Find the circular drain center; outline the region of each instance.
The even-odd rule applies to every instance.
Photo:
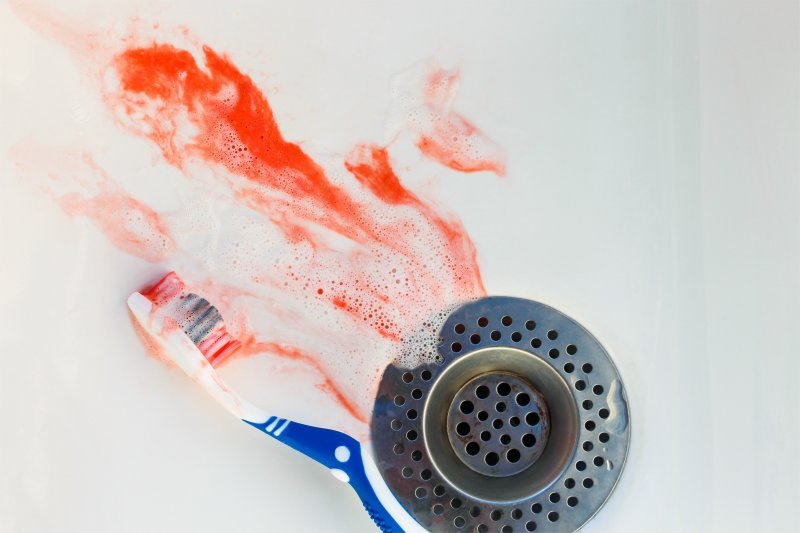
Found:
[[[448,437],[454,452],[463,463],[476,472],[493,477],[511,476],[528,468],[540,457],[547,443],[550,427],[549,411],[541,393],[526,380],[517,375],[505,372],[489,372],[476,377],[468,382],[456,393],[450,406],[447,419]]]

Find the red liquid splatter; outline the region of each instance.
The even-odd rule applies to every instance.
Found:
[[[313,369],[324,378],[323,383],[319,385],[320,389],[327,393],[354,418],[365,425],[370,422],[358,406],[341,390],[332,378],[328,377],[328,370],[320,364],[317,356],[305,352],[297,348],[273,342],[265,342],[257,341],[252,335],[242,341],[242,353],[248,355],[266,353],[275,354],[285,359],[299,362]]]
[[[151,262],[159,262],[168,259],[174,250],[174,244],[158,213],[129,196],[118,192],[104,192],[88,199],[76,193],[67,194],[58,200],[64,211],[71,215],[77,215],[89,218],[114,245],[123,251]]]
[[[357,199],[358,191],[349,191],[331,182],[323,168],[297,145],[283,139],[268,102],[261,91],[225,57],[204,46],[205,69],[200,69],[191,53],[165,44],[125,50],[112,62],[119,77],[121,91],[106,96],[112,107],[148,127],[136,131],[155,142],[168,162],[181,168],[188,158],[199,158],[210,164],[222,166],[233,175],[245,178],[244,182],[228,181],[237,196],[281,227],[291,242],[306,242],[316,249],[326,246],[313,236],[313,225],[319,225],[361,245],[394,255],[395,262],[411,262],[411,271],[422,275],[416,281],[425,281],[423,298],[436,298],[442,291],[442,280],[447,284],[446,290],[460,298],[479,295],[484,292],[472,244],[459,222],[443,218],[403,187],[391,167],[385,148],[365,146],[356,149],[345,166],[373,196]],[[382,286],[384,279],[363,275],[352,265],[326,273],[324,265],[318,273],[333,275],[315,281],[331,286],[321,294],[339,309],[355,314],[388,339],[401,339],[403,328],[409,326],[388,308],[412,302],[393,302]],[[428,257],[419,257],[419,232],[437,231],[445,249],[438,253],[447,263],[449,279],[424,280]],[[412,212],[395,215],[386,208],[401,204],[414,208]],[[297,270],[283,274],[298,280]]]
[[[281,258],[245,269],[239,260],[211,272],[201,258],[194,259],[192,286],[202,285],[202,277],[218,280],[201,291],[229,317],[245,304],[261,318],[232,320],[228,324],[242,342],[241,354],[266,353],[305,364],[323,377],[320,386],[358,422],[367,424],[375,382],[384,367],[433,316],[466,299],[485,294],[473,244],[458,219],[435,208],[406,188],[392,166],[388,148],[369,144],[358,145],[343,162],[345,173],[336,173],[283,136],[266,96],[225,56],[203,45],[200,65],[189,50],[170,44],[153,44],[133,37],[103,45],[97,33],[81,42],[82,33],[59,20],[29,11],[26,18],[79,55],[82,65],[110,68],[114,83],[107,83],[106,76],[97,76],[104,99],[121,127],[152,142],[167,163],[180,170],[191,183],[198,183],[196,169],[203,165],[227,190],[238,206],[280,230],[281,239],[245,241],[250,250],[277,249]],[[98,195],[87,195],[81,186],[60,201],[70,213],[90,216],[109,239],[126,252],[152,261],[165,260],[175,250],[182,252],[182,260],[191,261],[193,251],[179,232],[172,235],[156,211],[127,195],[119,185]],[[420,133],[418,145],[428,157],[459,171],[489,170],[502,175],[505,169],[502,154],[473,124],[449,108],[459,76],[440,74],[441,80],[431,78],[423,102],[438,118],[430,129]],[[137,213],[138,224],[164,239],[165,244],[138,239],[119,224],[120,212]],[[125,48],[103,57],[122,41]]]
[[[155,45],[127,50],[116,57],[114,66],[119,75],[122,91],[110,97],[112,105],[119,103],[126,114],[136,115],[138,123],[147,123],[150,129],[145,135],[158,145],[167,160],[178,167],[189,157],[197,156],[213,164],[223,165],[232,173],[246,178],[252,183],[299,198],[313,201],[320,209],[306,209],[303,204],[296,215],[313,220],[352,238],[366,239],[371,230],[360,217],[360,208],[349,195],[329,181],[324,172],[299,146],[284,139],[276,123],[271,109],[265,97],[248,76],[241,73],[231,62],[208,47],[203,47],[207,73],[199,67],[191,53],[169,45]],[[178,139],[191,124],[199,133],[187,142]],[[251,196],[255,204],[263,203]]]
[[[58,174],[45,171],[43,160],[47,161],[54,156],[53,152],[27,142],[19,142],[11,152],[21,170],[26,173],[47,173],[53,187],[78,185],[79,191],[61,194],[52,192],[61,207],[68,215],[86,217],[120,250],[151,262],[159,262],[170,258],[176,249],[176,244],[166,223],[161,215],[149,206],[133,197],[118,185],[110,175],[96,163],[89,154],[56,154],[60,161]]]
[[[450,109],[460,81],[460,74],[456,71],[448,71],[438,68],[431,71],[428,78],[423,100],[432,117],[431,127],[420,134],[417,145],[424,155],[455,170],[463,172],[491,171],[501,176],[505,174],[505,158],[501,150],[481,131],[470,121],[460,114]]]

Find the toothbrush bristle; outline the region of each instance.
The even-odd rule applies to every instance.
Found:
[[[173,271],[167,274],[151,287],[144,291],[140,293],[158,307],[180,297],[185,292],[186,288],[185,284],[181,278]]]
[[[158,311],[167,315],[177,323],[213,366],[217,366],[241,346],[240,342],[228,332],[222,317],[218,310],[202,297],[186,291],[186,286],[182,279],[174,272],[170,272],[149,289],[140,293],[146,298],[151,301]]]

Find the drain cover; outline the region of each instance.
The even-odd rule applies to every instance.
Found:
[[[430,531],[459,531],[496,532],[533,531],[571,532],[577,530],[597,512],[612,492],[624,466],[629,442],[628,410],[624,390],[618,373],[605,350],[589,332],[569,317],[544,304],[516,298],[488,297],[469,303],[452,313],[440,330],[440,344],[430,363],[412,369],[390,366],[385,371],[376,400],[372,426],[374,450],[380,471],[404,507]]]
[[[454,451],[462,462],[477,472],[490,476],[508,476],[519,473],[533,464],[543,452],[549,433],[549,415],[543,396],[527,381],[517,375],[504,372],[487,372],[469,381],[456,394],[450,407],[447,434]]]

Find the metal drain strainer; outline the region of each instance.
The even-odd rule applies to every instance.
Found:
[[[549,414],[543,397],[528,381],[514,374],[503,372],[487,372],[471,380],[456,393],[449,410],[447,425],[447,434],[453,450],[462,462],[475,471],[490,476],[508,476],[519,473],[532,465],[542,453],[549,436]]]
[[[372,423],[374,450],[380,471],[403,506],[428,530],[489,532],[540,531],[569,532],[577,530],[596,513],[610,495],[623,469],[629,442],[628,408],[620,376],[605,350],[591,334],[571,318],[544,304],[511,297],[487,297],[463,306],[450,315],[441,330],[438,350],[429,363],[410,369],[388,366],[379,387]]]

